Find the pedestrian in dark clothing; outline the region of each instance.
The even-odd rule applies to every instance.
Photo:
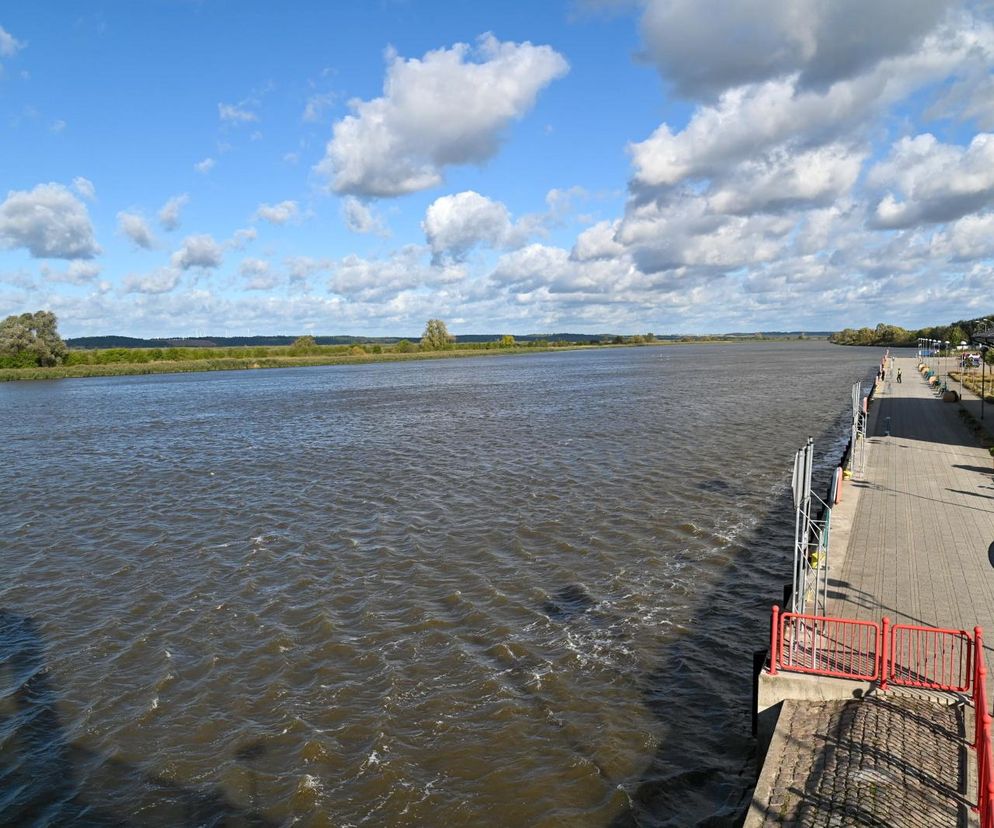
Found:
[[[896,379],[898,383],[902,383],[902,376],[901,369],[898,369]]]

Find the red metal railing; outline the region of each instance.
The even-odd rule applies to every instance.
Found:
[[[897,685],[957,692],[967,692],[973,684],[973,662],[974,641],[966,631],[941,629],[906,625],[893,625],[888,649],[890,654],[886,681]]]
[[[973,632],[908,625],[892,625],[886,616],[881,623],[781,612],[777,605],[772,610],[770,674],[786,671],[878,682],[880,690],[887,690],[887,684],[961,693],[972,691],[971,699],[975,714],[974,748],[977,755],[977,804],[974,809],[979,815],[980,828],[994,828],[994,751],[992,747],[992,717],[986,683],[987,677],[981,627],[975,627]]]
[[[994,828],[994,773],[992,773],[992,717],[988,710],[988,701],[986,683],[987,673],[982,641],[982,632],[980,627],[976,627],[974,633],[976,654],[974,661],[973,703],[975,719],[975,729],[973,746],[977,755],[977,780],[978,784],[977,805],[974,810],[979,813],[980,828]]]
[[[775,640],[773,650],[777,655],[770,667],[773,674],[778,669],[790,671],[862,680],[876,680],[879,674],[877,652],[879,630],[876,623],[789,613],[778,614],[778,608],[774,608]]]
[[[781,670],[859,680],[878,681],[883,690],[890,684],[933,690],[966,693],[974,686],[974,636],[963,630],[953,630],[911,625],[892,625],[886,616],[880,623],[866,621],[782,612],[774,605],[771,644],[771,674]]]

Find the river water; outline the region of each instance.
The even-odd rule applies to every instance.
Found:
[[[751,651],[765,642],[768,609],[789,574],[792,525],[786,487],[793,452],[811,433],[820,457],[840,454],[851,383],[873,370],[879,351],[801,342],[633,348],[343,367],[14,383],[0,385],[0,458],[5,477],[0,555],[0,823],[18,825],[386,825],[594,826],[735,824],[748,801],[754,761],[749,719]]]

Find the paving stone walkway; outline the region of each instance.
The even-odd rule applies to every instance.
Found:
[[[994,471],[989,453],[981,447],[959,413],[959,404],[941,402],[920,377],[914,358],[894,360],[902,370],[903,382],[886,381],[876,394],[865,470],[853,483],[861,492],[841,570],[830,573],[828,615],[877,621],[886,614],[895,622],[972,630],[977,623],[987,629],[989,644],[994,644]]]
[[[865,467],[850,484],[860,491],[843,549],[832,548],[827,615],[879,622],[884,614],[897,623],[969,630],[983,626],[988,666],[994,663],[994,465],[961,415],[959,403],[943,403],[919,376],[916,359],[896,359],[891,377],[878,388],[871,411]],[[975,824],[968,807],[976,793],[967,746],[973,716],[969,709],[875,691],[859,701],[784,702],[768,761],[772,761],[768,800],[746,820],[749,826],[891,826],[926,828]],[[980,400],[967,399],[967,408],[978,417]],[[894,382],[897,367],[902,370],[903,383]]]
[[[958,706],[938,706],[927,702],[877,694],[861,700],[812,703],[785,702],[777,732],[782,740],[781,758],[761,825],[831,828],[838,826],[899,826],[903,828],[951,828],[968,824],[970,802],[961,795],[966,764],[964,737],[970,724],[968,713]]]

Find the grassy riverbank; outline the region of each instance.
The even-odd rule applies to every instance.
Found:
[[[77,360],[62,366],[0,369],[0,381],[37,380],[90,377],[197,372],[206,371],[307,367],[326,365],[342,365],[480,356],[490,356],[609,347],[585,345],[545,345],[492,348],[471,347],[431,351],[365,353],[358,349],[333,347],[313,349],[319,353],[290,353],[290,348],[268,347],[213,349],[177,349],[184,352],[181,359],[151,358],[144,352],[134,353],[139,358],[130,360],[119,352],[124,349],[72,353],[89,355],[90,359],[84,362]],[[243,355],[229,355],[233,352],[244,351]]]

